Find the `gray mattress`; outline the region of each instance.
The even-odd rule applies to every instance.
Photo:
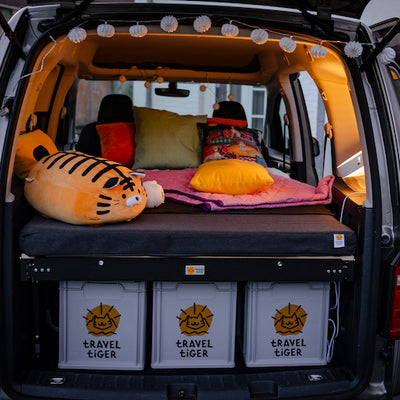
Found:
[[[173,256],[178,257],[211,256],[339,256],[355,255],[356,247],[356,233],[346,226],[338,222],[328,209],[322,206],[297,207],[281,209],[208,213],[193,207],[181,205],[175,205],[170,202],[152,211],[147,210],[130,222],[97,226],[82,226],[72,225],[35,215],[23,228],[20,234],[20,250],[30,256],[85,256],[124,257],[144,255],[151,256]],[[344,241],[340,247],[335,246],[334,237],[337,233],[344,235]]]

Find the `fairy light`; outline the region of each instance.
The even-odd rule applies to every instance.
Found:
[[[80,43],[87,38],[87,33],[85,29],[80,27],[76,27],[72,29],[71,29],[68,34],[68,37],[70,41],[76,44]]]
[[[250,25],[240,21],[232,20],[227,18],[228,22],[221,25],[221,34],[227,38],[233,38],[239,35],[239,25],[251,29],[250,39],[258,45],[262,45],[267,42],[271,33],[275,35],[281,36],[279,45],[285,53],[291,53],[295,51],[297,47],[296,39],[304,40],[304,36],[285,35],[278,31],[273,30],[257,26]],[[212,23],[211,19],[206,15],[201,15],[194,18],[190,17],[177,18],[172,15],[166,15],[160,20],[156,20],[146,21],[141,23],[137,22],[129,28],[129,32],[132,37],[139,38],[146,36],[149,33],[145,23],[159,23],[162,30],[168,33],[173,33],[178,29],[179,21],[193,19],[193,29],[199,33],[204,33],[210,30]],[[372,46],[372,43],[361,43],[357,41],[344,42],[342,41],[324,41],[328,43],[344,44],[344,52],[347,57],[352,58],[357,58],[362,54],[364,45]],[[68,37],[72,42],[77,44],[86,39],[87,31],[79,26],[69,30]],[[115,27],[106,21],[97,27],[97,32],[100,37],[109,38],[115,35]],[[309,53],[313,58],[322,58],[327,56],[327,50],[322,44],[315,41],[315,45],[311,46]],[[382,51],[380,59],[383,63],[387,64],[393,61],[393,49],[387,48]]]
[[[160,24],[161,29],[165,31],[166,32],[171,33],[177,30],[178,26],[178,22],[176,18],[174,16],[170,15],[166,16],[165,16],[161,19]]]
[[[199,33],[204,33],[208,31],[211,27],[212,21],[211,23],[211,19],[208,16],[204,15],[197,17],[194,21],[193,26],[195,30]]]
[[[323,47],[322,46],[322,42],[321,44],[312,46],[310,50],[310,55],[315,58],[323,58],[327,56],[327,49]]]
[[[105,23],[98,25],[97,30],[97,34],[101,37],[105,38],[109,38],[113,37],[115,33],[115,29],[113,25],[107,23],[107,21],[105,21]]]
[[[222,35],[228,37],[236,37],[239,33],[239,28],[230,21],[231,22],[222,25],[221,30]]]
[[[129,29],[129,32],[132,37],[141,38],[147,35],[148,31],[147,27],[145,25],[137,23],[136,25],[132,25]]]

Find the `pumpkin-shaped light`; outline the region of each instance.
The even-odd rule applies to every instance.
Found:
[[[158,76],[156,80],[156,82],[160,84],[164,82],[164,78],[162,76]]]
[[[214,111],[215,110],[219,110],[220,108],[220,104],[218,103],[214,103],[213,106]]]
[[[363,49],[361,43],[355,41],[351,41],[345,45],[344,50],[345,54],[350,58],[356,58],[362,55]]]
[[[68,36],[69,40],[74,43],[79,43],[86,39],[87,34],[86,30],[80,27],[75,27],[69,31]]]
[[[296,42],[292,39],[288,37],[283,37],[279,42],[279,47],[280,45],[281,49],[288,53],[292,53],[296,48],[297,46]]]
[[[151,86],[151,82],[150,81],[146,81],[144,84],[145,88],[150,88]]]
[[[315,58],[322,58],[326,57],[327,53],[327,50],[320,45],[315,45],[311,47],[310,52],[311,56]]]
[[[208,16],[204,15],[202,16],[198,16],[194,21],[193,26],[196,31],[200,33],[204,33],[208,31],[211,27],[211,20]]]
[[[141,24],[135,24],[137,25],[133,25],[129,28],[129,32],[132,37],[135,37],[140,38],[145,36],[148,32],[148,30],[146,26]]]
[[[227,23],[222,25],[221,30],[222,35],[229,37],[236,37],[239,33],[239,28],[235,25],[231,23]]]
[[[207,86],[205,85],[200,85],[200,90],[201,92],[205,92],[207,88]]]
[[[174,16],[168,15],[169,16],[165,16],[161,19],[160,26],[163,31],[170,33],[175,32],[178,27],[178,22],[176,18]]]
[[[396,52],[393,48],[389,47],[385,47],[382,51],[379,56],[380,61],[386,65],[390,64],[390,63],[394,62],[394,61],[396,57]]]
[[[109,38],[113,37],[115,33],[115,29],[113,25],[111,25],[106,22],[103,24],[98,25],[97,30],[97,34],[101,37],[105,38]]]
[[[228,96],[228,100],[233,101],[235,97],[233,93],[229,93]]]
[[[267,42],[268,38],[268,32],[262,29],[254,29],[251,33],[251,40],[255,43],[259,45],[265,44]]]

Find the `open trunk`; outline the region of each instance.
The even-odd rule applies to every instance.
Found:
[[[370,49],[365,46],[363,55],[348,52],[348,42],[373,40],[369,31],[355,20],[329,17],[327,22],[311,13],[313,3],[300,12],[263,6],[176,4],[114,4],[84,1],[78,6],[33,6],[18,13],[14,27],[26,56],[23,63],[17,54],[3,66],[10,79],[0,91],[10,112],[0,122],[4,132],[2,173],[3,193],[2,358],[8,367],[2,370],[2,385],[11,396],[70,399],[133,398],[137,399],[352,398],[367,387],[373,370],[381,274],[380,257],[382,214],[387,227],[391,206],[384,198],[386,158],[375,138],[382,122],[370,109],[375,106],[373,95],[364,87],[373,70],[359,71]],[[261,165],[274,181],[255,191],[235,193],[195,190],[191,180],[203,165],[225,159]],[[156,180],[164,189],[165,201],[157,207],[142,209],[125,220],[101,220],[126,201],[130,189],[135,195],[135,206],[151,197],[115,163],[127,149],[115,132],[115,124],[135,134],[134,161],[124,167],[144,173],[143,182]],[[103,94],[130,95],[134,119],[118,119],[120,97],[112,97],[110,115],[99,105]],[[39,133],[51,139],[56,149],[36,138],[23,155],[21,137]],[[218,114],[219,106],[241,102],[247,114]],[[249,183],[251,170],[233,177],[239,188]],[[186,139],[190,122],[194,141],[188,157]],[[203,17],[202,28],[192,22],[200,15],[210,16],[211,28]],[[55,175],[44,178],[35,170],[39,164]],[[28,191],[42,178],[46,184],[32,196]],[[114,187],[105,177],[111,170],[119,176]],[[107,145],[99,127],[110,127]],[[96,209],[92,220],[85,215],[85,207]],[[184,117],[184,140],[177,132]],[[109,145],[120,145],[118,152],[106,152]],[[99,181],[100,193],[90,188]],[[385,245],[393,246],[391,232]],[[87,203],[80,196],[88,191]],[[111,192],[118,186],[123,194]],[[165,95],[156,97],[155,88]],[[90,139],[81,139],[90,130]],[[228,179],[224,171],[222,185]]]

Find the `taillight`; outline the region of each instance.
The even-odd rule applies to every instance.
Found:
[[[398,262],[394,270],[393,289],[392,297],[391,310],[389,330],[389,337],[393,339],[400,338],[400,263]]]

